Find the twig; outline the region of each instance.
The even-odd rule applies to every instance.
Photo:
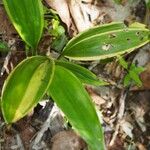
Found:
[[[119,100],[119,107],[120,105],[119,109],[118,118],[120,120],[123,118],[125,110],[125,101],[127,94],[128,93],[123,90],[121,94],[121,96]]]
[[[44,133],[46,132],[44,131],[47,131],[50,126],[50,123],[53,118],[54,114],[57,113],[56,110],[56,106],[54,105],[48,116],[47,120],[45,121],[41,129],[38,133],[33,143],[32,144],[32,149],[36,149],[36,150],[40,148],[39,146],[39,142],[40,143]]]
[[[20,150],[25,150],[24,146],[23,145],[22,141],[18,133],[16,136],[18,147]]]
[[[5,58],[3,66],[1,70],[0,76],[4,76],[3,75],[5,71],[9,74],[8,64],[11,57],[11,53],[12,55],[11,51],[10,51]]]
[[[14,150],[18,149],[21,150],[25,150],[24,146],[23,145],[22,141],[19,135],[20,134],[16,134],[15,136],[16,138],[16,142],[18,142],[14,145],[12,145],[10,149]]]
[[[121,121],[123,118],[125,110],[125,100],[127,96],[127,91],[124,91],[124,89],[121,93],[121,95],[119,101],[119,106],[120,106],[118,111],[117,120],[118,118],[117,123],[117,124],[115,128],[115,131],[109,144],[109,146],[115,145],[114,144],[115,140],[118,134],[121,122]]]

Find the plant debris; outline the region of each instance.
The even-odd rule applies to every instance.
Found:
[[[104,130],[105,137],[106,149],[111,150],[150,150],[150,44],[148,44],[136,51],[124,56],[130,67],[133,62],[137,66],[143,67],[144,71],[140,75],[140,79],[142,83],[142,87],[132,84],[127,87],[123,86],[123,80],[128,71],[120,65],[116,58],[90,62],[77,62],[93,72],[99,77],[103,78],[109,85],[101,87],[99,86],[95,87],[87,85],[86,89],[91,97],[95,105]],[[51,101],[47,102],[48,96],[46,96],[44,100],[37,105],[34,110],[31,110],[31,113],[17,122],[9,126],[5,124],[1,111],[0,114],[0,149],[3,150],[50,150],[87,150],[87,145],[83,139],[78,134],[73,131],[71,126],[67,119],[55,103]],[[64,33],[69,40],[78,33],[96,25],[100,25],[114,21],[122,21],[129,26],[133,21],[138,21],[149,25],[149,11],[144,0],[131,1],[123,0],[115,2],[115,0],[81,0],[60,0],[45,0],[44,2],[45,6],[48,10],[53,9],[54,12],[48,12],[48,18],[50,21],[51,14],[57,20],[59,20],[61,26],[65,29]],[[0,52],[0,94],[4,81],[16,65],[26,57],[31,55],[30,53],[26,54],[24,50],[29,48],[25,44],[19,37],[16,31],[10,22],[7,16],[1,1],[0,2],[0,42],[6,43],[9,50],[4,52]],[[52,27],[52,23],[48,24],[49,28],[44,30],[43,36],[38,48],[41,55],[53,55],[54,57],[58,57],[58,53],[51,45],[55,38],[54,36],[49,34],[49,31]],[[107,52],[112,48],[111,44],[104,43],[102,49]],[[118,35],[111,33],[108,37],[112,39]],[[129,44],[132,39],[128,38],[127,40]],[[136,36],[140,36],[139,32]]]

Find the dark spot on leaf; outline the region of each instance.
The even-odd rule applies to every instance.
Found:
[[[109,38],[115,38],[116,36],[116,34],[112,34],[114,33],[110,34],[109,33]]]
[[[129,42],[131,41],[130,38],[125,39]]]
[[[140,32],[136,32],[136,35],[139,36],[140,34]]]
[[[144,39],[144,37],[140,37],[140,41],[143,41]]]

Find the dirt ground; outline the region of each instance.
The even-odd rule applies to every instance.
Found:
[[[140,66],[144,67],[145,71],[140,74],[140,78],[142,82],[142,86],[140,87],[133,85],[127,88],[124,87],[122,83],[123,79],[127,72],[118,63],[115,58],[106,63],[100,61],[88,62],[81,62],[83,66],[87,67],[97,75],[110,83],[110,86],[96,87],[87,85],[86,88],[97,108],[101,113],[100,118],[104,129],[106,146],[108,150],[150,150],[150,45],[148,44],[124,57],[128,63],[136,62]],[[70,124],[66,122],[63,114],[52,100],[48,97],[46,97],[27,116],[15,123],[9,126],[5,124],[1,112],[0,113],[0,150],[50,150],[48,149],[57,150],[86,150],[87,146],[83,139],[72,130]],[[146,7],[146,4],[144,0],[138,0],[130,3],[128,0],[122,0],[121,4],[117,4],[112,0],[91,0],[77,1],[57,0],[53,1],[49,0],[42,1],[48,9],[52,8],[57,12],[62,22],[61,22],[66,30],[66,35],[71,38],[81,31],[96,25],[107,23],[114,21],[122,21],[129,24],[135,21],[150,25],[150,14]],[[0,52],[0,94],[4,82],[8,75],[18,63],[26,57],[25,49],[25,45],[10,22],[4,9],[2,2],[0,0],[0,41],[7,43],[9,51],[4,52]],[[52,37],[45,31],[39,46],[40,53],[44,54],[50,51],[53,55],[57,55],[57,52],[51,47]]]

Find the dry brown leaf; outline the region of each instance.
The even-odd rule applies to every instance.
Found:
[[[134,97],[131,100],[128,107],[133,111],[134,116],[135,120],[141,129],[141,131],[145,132],[146,131],[145,114],[147,114],[148,113],[150,109],[150,105],[149,101],[150,97],[150,92],[148,91],[144,91],[142,92],[134,93]]]
[[[147,150],[144,145],[140,143],[136,143],[137,146],[139,150]]]
[[[149,62],[146,67],[146,70],[143,72],[142,72],[140,76],[143,84],[143,87],[142,88],[146,90],[150,90],[150,62]]]
[[[128,136],[131,138],[133,138],[133,134],[132,133],[133,127],[130,122],[127,122],[127,121],[123,119],[120,124],[120,125],[122,129],[126,134]]]
[[[122,138],[118,136],[117,137],[113,145],[108,147],[108,150],[125,150],[124,146],[124,142]]]
[[[70,12],[73,19],[76,27],[77,27],[78,32],[84,31],[84,30],[88,29],[88,28],[93,26],[92,22],[90,21],[89,16],[91,16],[90,14],[92,11],[92,9],[89,9],[87,4],[83,4],[81,1],[77,0],[70,0],[69,5]]]
[[[45,0],[50,7],[55,10],[56,10],[60,17],[63,22],[67,25],[68,29],[70,28],[71,24],[71,19],[68,6],[67,0]]]
[[[106,102],[105,99],[104,99],[93,90],[95,89],[91,89],[93,88],[87,86],[86,88],[94,103],[99,107]]]
[[[83,0],[85,1],[79,0],[45,0],[50,7],[56,10],[60,17],[63,22],[66,23],[67,27],[68,27],[68,31],[70,30],[70,26],[72,25],[76,27],[78,31],[79,32],[83,31],[95,25],[107,23],[114,21],[118,21],[131,20],[128,18],[133,18],[131,14],[132,14],[132,7],[137,5],[138,2],[135,1],[134,3],[127,3],[123,5],[125,6],[119,5],[117,5],[114,1],[110,0],[102,2],[100,1],[95,2],[91,0]]]

